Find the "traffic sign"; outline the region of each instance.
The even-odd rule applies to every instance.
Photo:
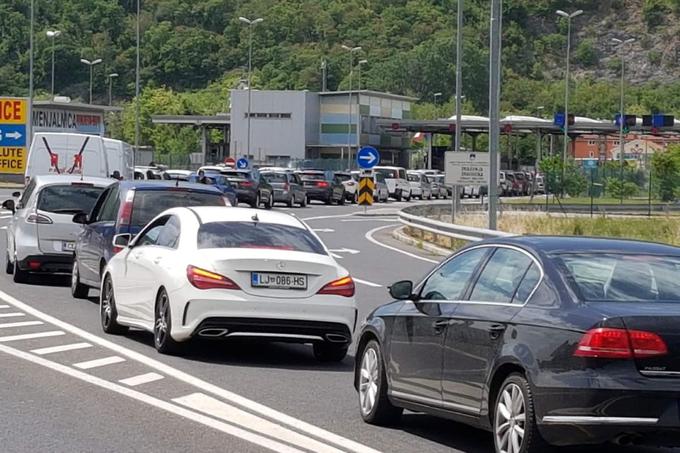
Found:
[[[445,153],[445,183],[449,185],[483,185],[488,184],[489,162],[490,164],[489,153],[485,152],[480,153],[474,152],[459,152],[451,151]]]
[[[224,161],[225,165],[227,165],[233,167],[236,165],[236,160],[232,157],[227,157]]]
[[[583,162],[583,167],[586,169],[593,170],[597,168],[598,166],[598,160],[596,159],[584,159]]]
[[[29,104],[27,98],[18,98],[0,97],[0,174],[24,174],[26,169],[28,136],[28,122],[30,118],[28,108]]]
[[[370,169],[376,166],[380,161],[380,155],[377,149],[370,146],[366,146],[361,148],[357,154],[357,163],[360,168],[365,169]]]
[[[248,160],[244,158],[240,158],[236,163],[236,167],[239,169],[247,169],[249,165],[249,164]]]
[[[359,182],[359,194],[358,201],[359,205],[366,206],[371,206],[373,203],[373,195],[375,187],[374,181],[371,176],[361,176]]]

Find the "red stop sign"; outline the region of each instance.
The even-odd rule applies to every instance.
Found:
[[[228,165],[234,166],[236,162],[234,158],[230,157],[227,157],[224,162],[227,166]]]

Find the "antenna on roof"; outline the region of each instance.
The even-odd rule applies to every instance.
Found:
[[[259,218],[256,212],[251,218],[252,221],[256,223],[259,222]]]
[[[175,179],[176,183],[175,187],[179,187],[179,175],[177,175]]]

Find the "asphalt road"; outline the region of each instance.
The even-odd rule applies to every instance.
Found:
[[[44,278],[31,285],[17,285],[4,273],[0,275],[0,423],[0,448],[3,452],[114,451],[253,451],[457,452],[491,452],[491,436],[482,431],[421,414],[406,413],[400,427],[391,430],[362,423],[352,382],[352,354],[340,365],[319,364],[307,346],[238,342],[194,342],[183,358],[157,355],[150,335],[136,331],[126,336],[108,336],[100,330],[96,292],[89,302],[71,299],[68,278]],[[307,221],[356,280],[361,320],[378,305],[388,301],[386,286],[403,278],[418,279],[440,259],[392,241],[389,233],[398,223],[393,213],[406,202],[376,206],[371,212],[388,214],[382,217],[361,217],[358,206],[331,207],[314,204],[304,209],[289,210]],[[631,452],[636,450],[595,448],[578,452]],[[7,215],[0,213],[0,229],[9,222]],[[0,251],[5,250],[5,235],[0,233]]]

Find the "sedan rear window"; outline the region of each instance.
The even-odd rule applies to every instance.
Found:
[[[326,178],[324,174],[312,173],[302,173],[301,176],[303,180],[326,180]]]
[[[179,189],[177,190],[137,190],[134,197],[131,224],[134,226],[143,226],[164,211],[172,208],[179,207],[210,206],[226,206],[221,193],[198,192]]]
[[[582,254],[561,254],[556,258],[564,265],[569,280],[578,290],[585,301],[609,301],[613,302],[646,301],[680,302],[680,257],[671,256],[637,255],[606,253],[586,253]]]
[[[100,187],[95,187],[91,185],[82,185],[75,184],[71,185],[55,185],[45,187],[41,192],[38,201],[37,209],[43,211],[54,213],[74,214],[82,211],[88,213],[92,210],[99,197],[106,188]]]
[[[384,169],[378,169],[374,171],[383,175],[384,175],[385,178],[390,179],[397,179],[399,176],[397,171],[396,170]]]
[[[351,175],[343,174],[336,174],[336,177],[342,182],[349,181],[352,179],[353,179]]]
[[[270,182],[271,183],[285,183],[288,181],[287,176],[286,174],[278,173],[264,173],[262,175],[266,181]]]
[[[272,249],[305,252],[326,255],[323,245],[306,229],[277,224],[245,222],[210,222],[200,226],[198,233],[198,249],[217,248],[245,248]]]

